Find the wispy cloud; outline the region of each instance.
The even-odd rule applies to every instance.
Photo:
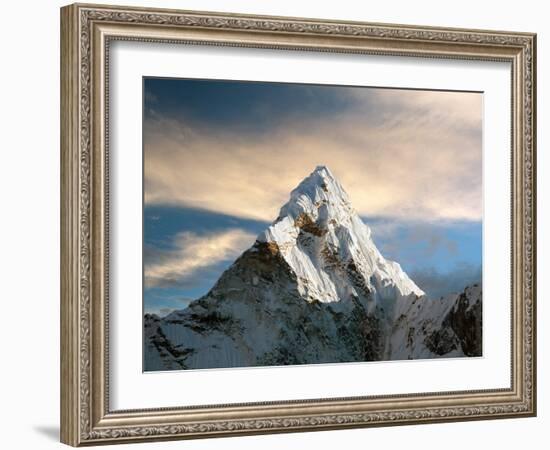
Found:
[[[468,284],[481,281],[481,259],[482,225],[481,221],[427,223],[419,222],[414,222],[384,218],[375,218],[369,224],[373,233],[373,239],[383,255],[392,260],[398,261],[413,280],[430,296],[437,297],[461,290]]]
[[[187,231],[176,234],[170,249],[148,248],[145,253],[145,288],[176,286],[187,281],[199,271],[206,269],[224,261],[232,261],[254,242],[256,236],[241,229],[235,228],[216,233],[202,234]]]
[[[438,298],[453,293],[458,293],[463,291],[465,287],[482,281],[482,270],[481,266],[463,263],[458,265],[452,270],[448,272],[441,272],[434,268],[413,271],[409,274],[418,286],[425,291],[428,296],[434,298]]]
[[[277,216],[278,210],[287,200],[289,192],[318,164],[328,165],[347,190],[355,207],[361,215],[426,220],[480,220],[482,212],[481,195],[481,94],[389,90],[371,91],[354,90],[345,92],[349,97],[349,107],[335,112],[332,117],[308,115],[289,116],[288,120],[278,119],[272,128],[259,130],[214,126],[198,122],[189,117],[166,116],[156,113],[148,114],[145,125],[145,200],[148,205],[161,204],[200,208],[239,217],[271,221]]]
[[[418,259],[429,259],[439,254],[448,257],[452,257],[458,254],[458,244],[456,240],[448,237],[447,235],[449,228],[459,228],[461,225],[451,224],[439,224],[435,225],[422,222],[410,222],[399,220],[386,220],[382,221],[374,221],[369,223],[375,241],[379,246],[382,253],[391,258],[398,258],[401,263],[414,263],[418,264]]]

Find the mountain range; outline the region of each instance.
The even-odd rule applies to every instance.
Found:
[[[468,356],[482,356],[482,292],[480,283],[464,287],[463,291],[435,299],[429,297],[411,280],[398,263],[385,259],[374,244],[370,230],[354,209],[345,190],[326,166],[318,166],[292,193],[275,220],[256,240],[222,275],[206,295],[192,302],[185,309],[174,311],[163,318],[150,313],[144,316],[144,370],[149,371],[394,360]]]

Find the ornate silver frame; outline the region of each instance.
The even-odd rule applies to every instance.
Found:
[[[61,441],[74,446],[153,440],[321,430],[343,428],[532,416],[536,415],[536,346],[535,325],[536,251],[535,132],[536,34],[442,28],[227,14],[76,4],[61,9],[61,371]],[[106,107],[109,45],[114,39],[314,51],[507,61],[512,67],[512,284],[512,383],[509,389],[312,400],[149,410],[110,411],[108,394],[108,270],[107,266],[108,246],[108,111]]]

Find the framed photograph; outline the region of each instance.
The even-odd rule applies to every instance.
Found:
[[[535,283],[536,272],[535,151],[536,36],[530,33],[442,28],[74,4],[61,9],[61,227],[61,441],[74,446],[98,444],[534,416],[536,412]]]

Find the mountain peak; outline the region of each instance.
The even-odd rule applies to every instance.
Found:
[[[335,302],[356,296],[372,297],[372,294],[381,301],[411,294],[424,295],[423,291],[404,273],[399,264],[385,259],[380,253],[373,242],[370,229],[362,220],[352,206],[347,194],[341,184],[326,166],[319,165],[291,192],[289,200],[281,209],[278,217],[267,230],[260,234],[257,240],[261,243],[267,243],[278,251],[300,280],[299,290],[305,298],[322,302]],[[347,276],[355,277],[363,287],[351,286]]]
[[[323,176],[334,178],[334,177],[328,167],[324,165],[318,165],[312,173],[317,173]]]
[[[341,184],[326,166],[319,165],[291,192],[289,201],[281,208],[278,220],[286,216],[290,216],[295,219],[304,214],[312,215],[316,217],[321,213],[327,221],[331,220],[339,222],[346,220],[356,212],[352,208],[347,194]]]
[[[319,187],[325,191],[325,192],[329,189],[335,187],[339,190],[345,193],[342,187],[338,181],[327,166],[319,165],[296,187],[291,194],[297,192],[307,191],[313,187]]]

